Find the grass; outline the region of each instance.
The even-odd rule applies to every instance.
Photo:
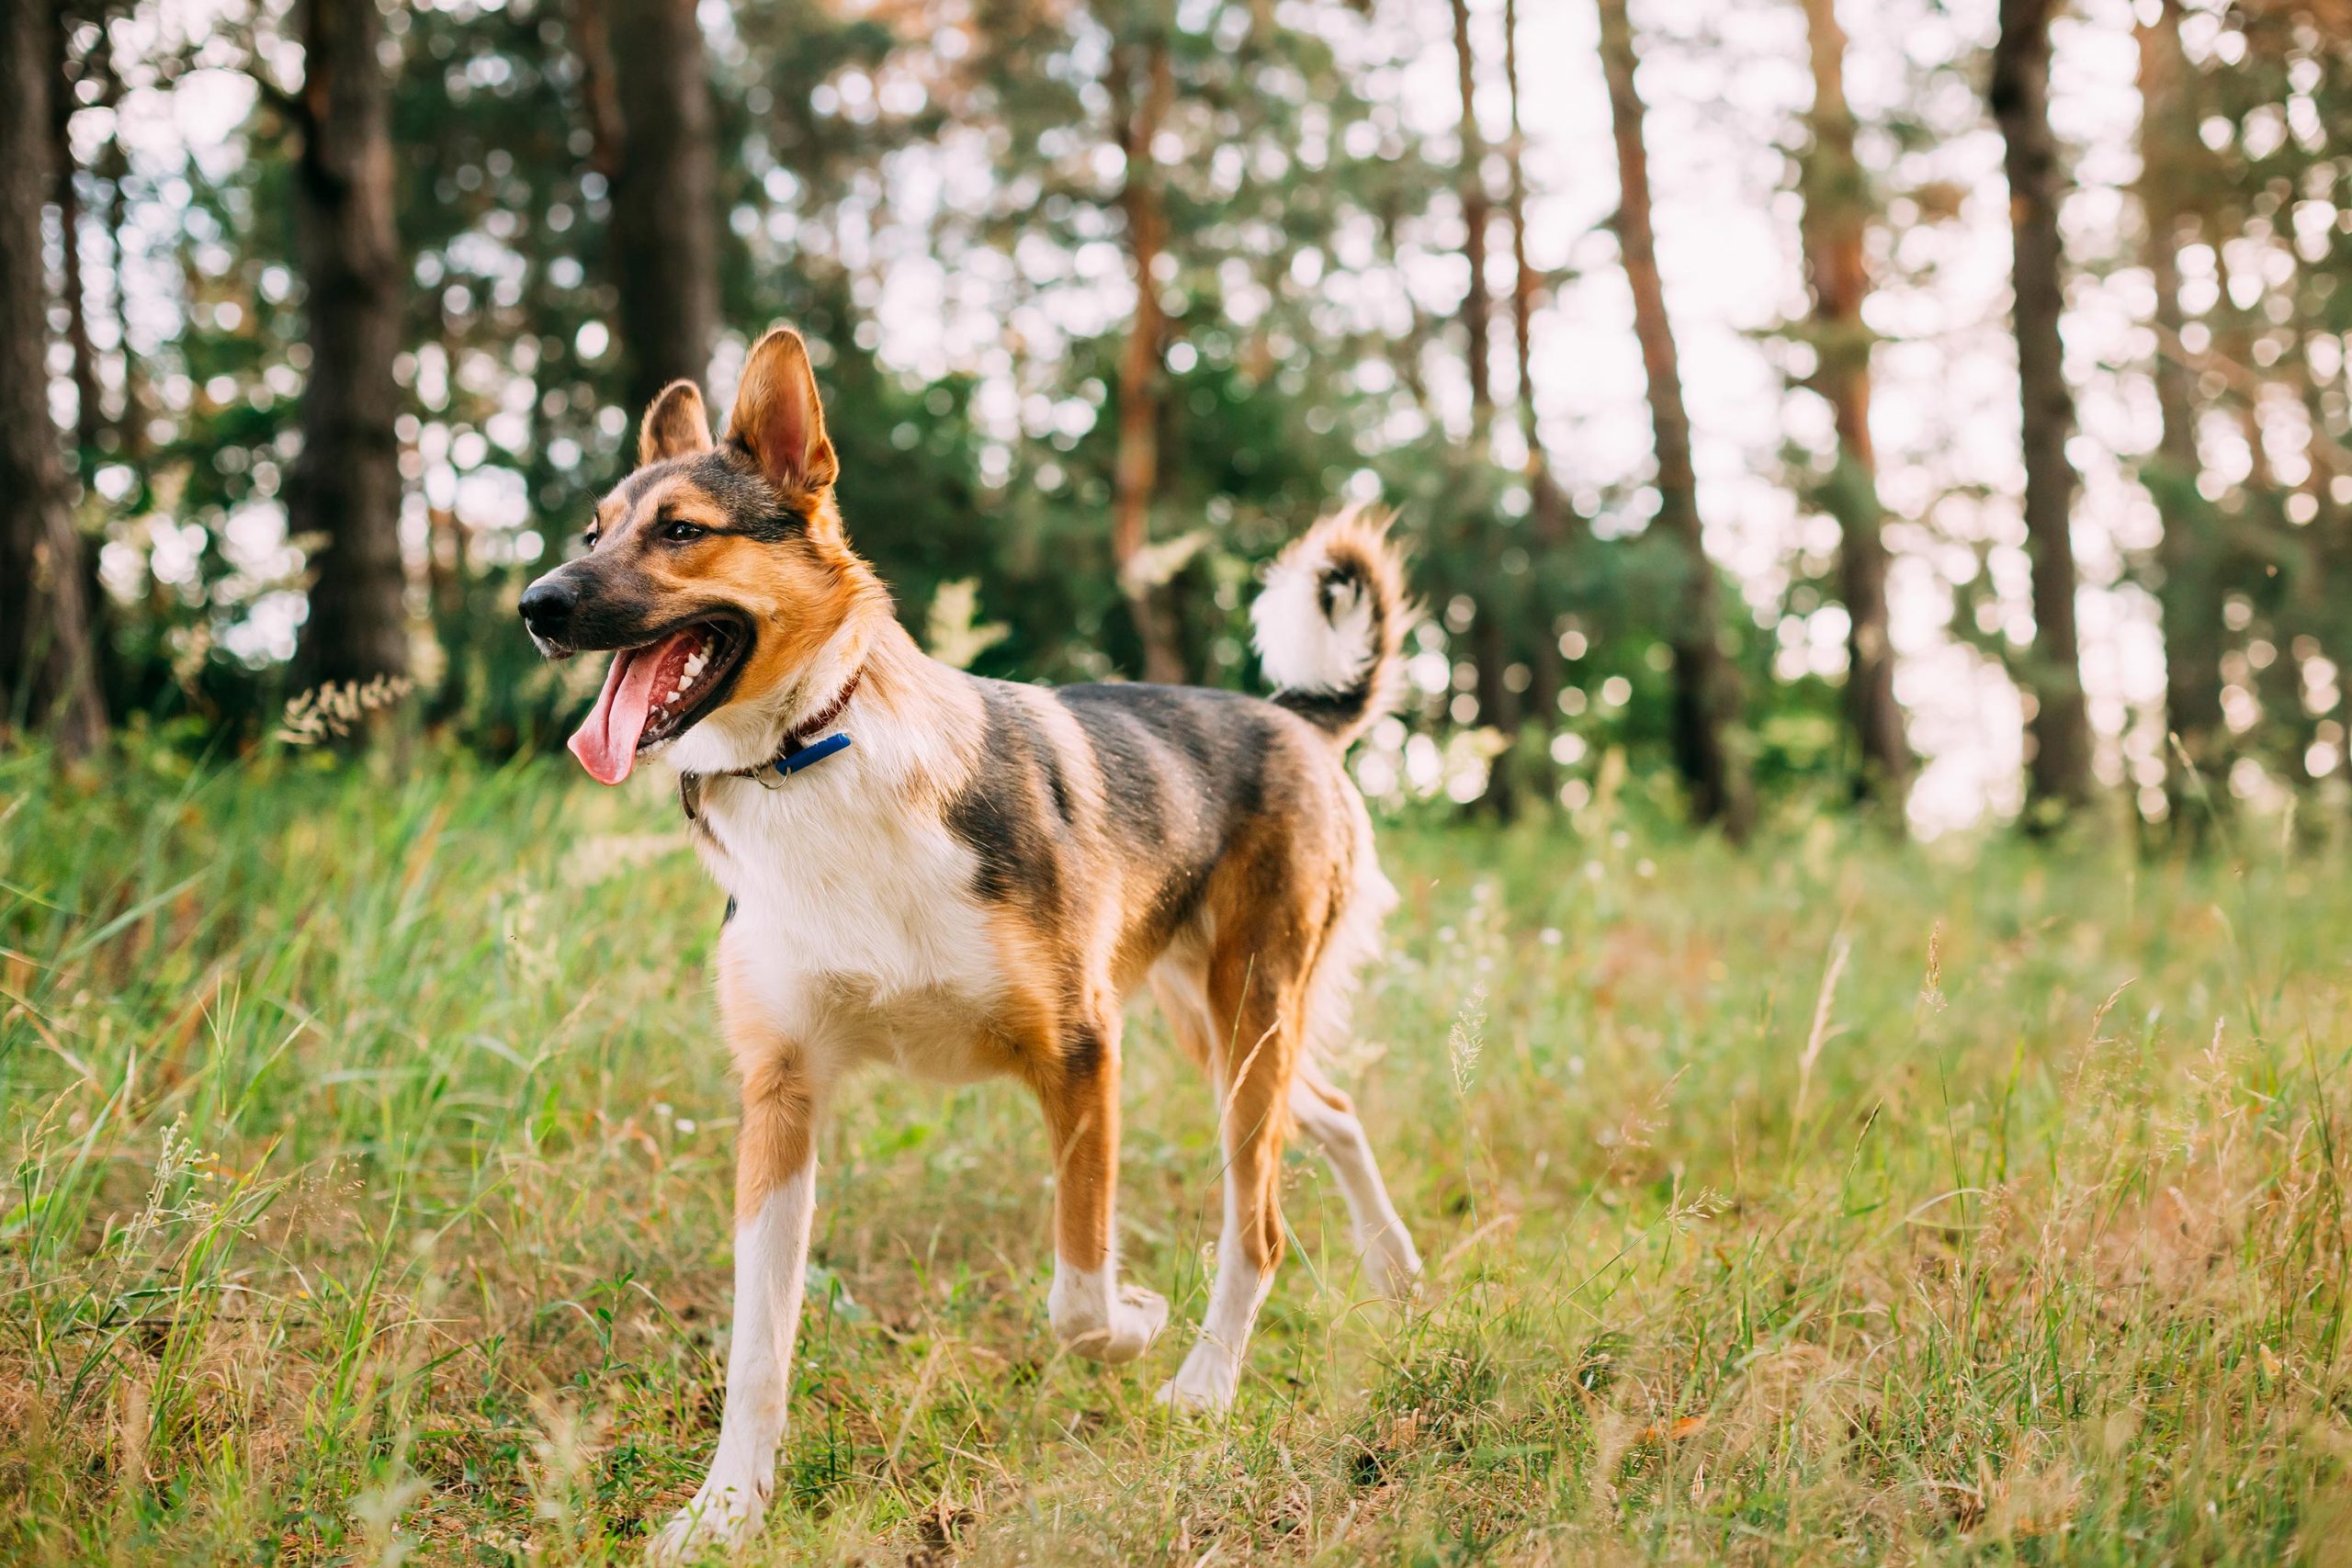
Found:
[[[777,1506],[753,1561],[887,1564],[2329,1561],[2347,1551],[2345,1137],[2352,887],[2336,842],[2256,840],[2208,863],[2145,859],[2105,842],[1904,849],[1821,819],[1740,854],[1585,815],[1581,830],[1392,829],[1385,852],[1406,900],[1365,1001],[1351,1082],[1432,1273],[1409,1316],[1368,1303],[1335,1186],[1294,1156],[1285,1209],[1295,1237],[1229,1423],[1172,1423],[1150,1404],[1183,1339],[1120,1371],[1057,1357],[1045,1313],[1050,1196],[1035,1110],[1008,1085],[949,1091],[871,1079],[824,1134],[818,1261]],[[731,1102],[705,975],[721,912],[655,790],[598,793],[548,762],[492,771],[430,751],[341,766],[291,752],[209,772],[143,755],[71,777],[22,752],[0,766],[0,1559],[14,1562],[631,1561],[647,1525],[690,1495],[716,1433],[728,1270]],[[1122,1219],[1130,1269],[1197,1319],[1216,1206],[1207,1094],[1146,1015],[1131,1035]]]

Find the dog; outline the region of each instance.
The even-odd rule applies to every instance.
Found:
[[[1252,609],[1255,642],[1274,696],[1125,682],[1048,688],[978,678],[929,658],[897,621],[885,585],[851,547],[835,498],[838,466],[804,342],[778,327],[749,355],[723,438],[714,443],[700,391],[685,380],[664,389],[642,416],[636,468],[596,505],[583,553],[529,585],[518,607],[542,654],[613,653],[603,691],[569,747],[594,779],[616,785],[656,754],[674,768],[692,842],[729,900],[716,964],[720,1021],[741,1088],[732,1325],[720,1433],[707,1481],[652,1543],[657,1562],[735,1544],[758,1527],[773,1485],[816,1197],[820,1119],[855,1067],[883,1063],[932,1080],[1018,1077],[1041,1101],[1053,1159],[1056,1267],[1047,1302],[1053,1332],[1071,1352],[1119,1363],[1143,1356],[1167,1324],[1165,1299],[1120,1279],[1114,1218],[1123,1007],[1147,982],[1177,1040],[1214,1082],[1225,1156],[1222,1230],[1201,1333],[1158,1398],[1182,1410],[1222,1412],[1235,1401],[1248,1340],[1284,1246],[1277,1201],[1282,1145],[1294,1124],[1321,1147],[1346,1199],[1357,1247],[1378,1289],[1403,1295],[1421,1266],[1351,1106],[1318,1066],[1318,1052],[1345,1033],[1350,991],[1396,897],[1378,867],[1368,813],[1343,764],[1348,746],[1398,702],[1410,606],[1385,523],[1361,508],[1329,516],[1281,554]]]

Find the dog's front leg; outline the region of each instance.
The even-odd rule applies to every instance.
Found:
[[[1047,1303],[1056,1336],[1074,1354],[1116,1363],[1142,1355],[1165,1326],[1169,1310],[1163,1298],[1139,1286],[1119,1284],[1115,1227],[1115,1197],[1119,1147],[1119,1020],[1114,1012],[1065,1032],[1049,1054],[1036,1085],[1055,1150],[1057,1268]]]
[[[800,1315],[815,1199],[815,1099],[808,1072],[796,1054],[774,1045],[752,1059],[738,1043],[737,1055],[744,1083],[738,1158],[734,1314],[720,1434],[709,1473],[692,1502],[673,1517],[653,1542],[650,1556],[656,1564],[674,1563],[737,1544],[758,1527],[773,1487],[777,1450],[785,1431],[792,1353]]]

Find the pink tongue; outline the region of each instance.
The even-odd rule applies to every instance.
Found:
[[[649,721],[658,679],[670,660],[664,656],[694,637],[691,632],[681,632],[655,646],[616,652],[595,705],[568,744],[591,776],[608,786],[623,782],[633,769],[639,741]]]

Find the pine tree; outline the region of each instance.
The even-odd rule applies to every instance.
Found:
[[[1533,321],[1544,282],[1530,263],[1527,243],[1525,138],[1522,127],[1517,0],[1505,0],[1503,17],[1510,135],[1504,150],[1509,172],[1507,208],[1513,266],[1511,309],[1518,381],[1517,400],[1530,501],[1530,530],[1539,553],[1529,698],[1532,711],[1545,728],[1555,723],[1564,676],[1554,597],[1544,590],[1563,577],[1575,523],[1569,499],[1552,472],[1540,431],[1533,379]]]
[[[57,134],[51,112],[62,74],[58,33],[49,0],[0,0],[0,728],[17,721],[50,727],[60,748],[72,756],[88,752],[102,740],[107,714],[96,676],[91,592],[81,540],[72,522],[58,429],[49,408],[48,292],[41,230]]]
[[[1492,219],[1492,201],[1486,186],[1486,142],[1476,112],[1476,63],[1467,0],[1451,0],[1458,100],[1459,167],[1457,187],[1464,228],[1463,253],[1468,277],[1460,312],[1465,339],[1465,361],[1472,400],[1472,439],[1474,447],[1484,446],[1494,406],[1491,357],[1492,299],[1487,275],[1488,231]]]
[[[1635,324],[1646,377],[1657,468],[1658,511],[1655,522],[1679,549],[1682,582],[1669,637],[1675,680],[1673,744],[1697,820],[1718,825],[1735,840],[1744,840],[1753,825],[1754,804],[1747,761],[1734,737],[1741,707],[1736,673],[1724,653],[1716,571],[1705,550],[1676,347],[1657,268],[1644,133],[1644,107],[1634,86],[1637,55],[1625,0],[1598,0],[1601,58],[1608,88],[1622,194],[1615,222],[1623,263],[1634,304]]]
[[[293,183],[298,250],[304,285],[310,362],[301,411],[302,446],[287,491],[289,528],[322,539],[299,660],[308,682],[349,682],[404,674],[409,666],[405,581],[398,530],[401,489],[395,423],[401,401],[392,366],[401,345],[401,303],[407,267],[395,224],[394,152],[389,130],[393,79],[382,51],[383,20],[375,0],[306,0],[302,14],[303,80],[297,102],[302,144]]]
[[[2210,802],[2227,798],[2225,790],[2201,790],[2190,773],[2218,776],[2227,739],[2221,703],[2222,569],[2212,507],[2199,492],[2193,391],[2184,347],[2178,253],[2188,215],[2177,194],[2201,151],[2195,140],[2192,86],[2182,53],[2177,0],[2162,0],[2156,21],[2139,25],[2142,171],[2139,183],[2145,255],[2154,287],[2157,344],[2153,377],[2161,423],[2158,448],[2140,475],[2163,517],[2160,600],[2166,666],[2166,728],[2177,744],[2166,759],[2172,819],[2187,832],[2197,832],[2204,820],[2204,807],[2192,807],[2192,796],[2202,792]]]
[[[1889,562],[1870,424],[1871,335],[1861,316],[1870,284],[1864,252],[1865,231],[1872,205],[1866,177],[1855,155],[1855,126],[1843,85],[1847,40],[1831,0],[1804,0],[1815,99],[1809,119],[1810,143],[1800,164],[1806,269],[1813,302],[1811,340],[1818,361],[1812,384],[1831,405],[1838,446],[1836,464],[1819,501],[1839,525],[1838,590],[1849,617],[1845,707],[1860,759],[1858,793],[1878,795],[1899,807],[1908,784],[1913,761],[1894,691],[1886,580]]]
[[[642,409],[673,379],[705,380],[721,324],[717,150],[708,61],[694,0],[577,0],[576,26],[598,168],[610,182],[611,216],[605,243],[610,271],[618,293],[619,338],[626,366],[624,396],[629,410]]]
[[[1994,50],[1988,98],[2005,141],[2012,218],[2015,336],[2018,344],[2025,484],[2024,514],[2031,559],[2035,640],[2023,674],[2033,703],[2030,777],[2033,808],[2047,817],[2084,804],[2092,795],[2091,739],[2080,669],[2075,606],[2077,577],[2070,529],[2076,477],[2064,447],[2075,423],[2073,398],[2064,374],[2060,321],[2064,307],[2064,256],[2057,213],[2063,181],[2048,110],[2052,0],[2000,0],[2000,32]]]
[[[1111,96],[1125,166],[1120,201],[1136,299],[1119,368],[1119,419],[1112,521],[1112,555],[1142,649],[1145,680],[1179,684],[1186,679],[1181,633],[1168,602],[1169,587],[1154,570],[1149,547],[1149,514],[1158,482],[1163,323],[1158,272],[1169,236],[1156,144],[1175,95],[1170,44],[1160,23],[1151,18],[1136,27],[1137,35],[1113,45]]]

